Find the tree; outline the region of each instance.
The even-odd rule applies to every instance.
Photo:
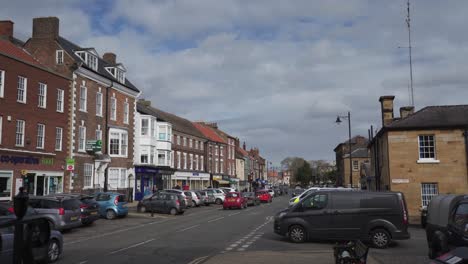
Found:
[[[306,162],[307,163],[303,158],[297,157],[287,157],[281,162],[282,168],[287,170],[291,171],[292,177],[293,178],[289,181],[292,182],[298,182],[300,181],[296,179],[296,174],[299,168],[303,166]]]
[[[302,186],[308,186],[312,178],[312,170],[309,163],[308,162],[304,162],[303,165],[298,168],[295,174],[295,178],[297,182],[300,182]]]

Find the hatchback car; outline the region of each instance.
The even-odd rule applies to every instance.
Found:
[[[205,206],[209,206],[210,204],[214,204],[215,202],[215,196],[211,193],[206,192],[208,191],[197,191],[197,193],[199,193],[203,202]]]
[[[269,192],[265,190],[261,191],[263,190],[256,192],[256,196],[259,198],[260,202],[271,203],[272,201],[272,197],[269,193]]]
[[[61,230],[67,230],[79,227],[82,225],[81,220],[81,207],[80,209],[81,202],[77,199],[72,197],[64,196],[30,196],[29,198],[28,205],[34,209],[34,213],[43,217],[47,219],[52,229]]]
[[[223,191],[219,189],[210,188],[205,190],[208,194],[213,194],[215,198],[215,203],[219,205],[223,204],[223,203],[225,199],[225,195],[226,195]]]
[[[149,197],[146,198],[139,202],[138,207],[140,212],[145,212],[150,211],[166,213],[173,215],[179,214],[183,214],[186,208],[185,199],[180,195],[174,193],[162,192],[158,192]]]
[[[260,203],[260,199],[256,196],[254,192],[243,192],[242,195],[247,201],[247,204],[248,206],[253,205],[251,206],[259,205]]]
[[[201,198],[200,194],[198,194],[194,191],[184,191],[184,194],[190,199],[191,197],[192,201],[192,205],[198,207],[203,204],[203,202]]]
[[[99,205],[99,212],[101,216],[109,220],[115,219],[117,217],[123,217],[128,215],[128,209],[125,204],[127,204],[125,195],[117,193],[111,192],[103,192],[101,193],[97,193],[93,195],[96,201]]]
[[[81,221],[83,225],[90,225],[100,218],[99,209],[99,205],[93,196],[84,194],[75,193],[72,193],[68,194],[56,194],[53,196],[65,196],[74,198],[79,199],[81,203],[80,207],[81,211]]]
[[[246,199],[238,192],[231,192],[226,195],[226,198],[223,204],[223,209],[228,209],[237,208],[242,209],[247,208],[247,199]]]
[[[180,195],[185,199],[187,208],[195,206],[194,205],[192,201],[191,197],[188,197],[185,193],[185,191],[177,189],[165,189],[164,192],[174,193]]]

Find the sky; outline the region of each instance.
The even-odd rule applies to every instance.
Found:
[[[259,147],[262,156],[277,165],[286,156],[298,156],[310,160],[333,160],[335,146],[349,137],[346,120],[340,125],[335,124],[336,117],[351,112],[352,135],[367,135],[371,124],[376,129],[381,128],[380,95],[395,95],[395,116],[399,116],[399,107],[409,105],[409,92],[408,32],[406,25],[406,0],[321,0],[145,0],[125,1],[58,0],[4,1],[0,10],[0,20],[12,20],[15,24],[15,36],[24,41],[31,37],[33,17],[55,16],[60,19],[60,35],[84,47],[94,47],[101,56],[106,52],[114,52],[127,70],[127,77],[143,92],[141,97],[152,101],[153,106],[195,121],[217,122],[221,129],[245,142],[248,147]],[[467,104],[468,63],[468,35],[466,29],[468,1],[411,0],[411,25],[412,29],[414,96],[416,111],[428,105]]]

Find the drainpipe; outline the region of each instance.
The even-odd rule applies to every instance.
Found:
[[[464,135],[465,147],[465,155],[467,171],[467,178],[468,176],[468,128],[465,128],[465,130],[463,134]]]
[[[109,130],[108,122],[109,114],[108,103],[109,105],[109,91],[112,87],[113,85],[113,81],[111,81],[111,83],[109,87],[106,87],[106,101],[105,124],[105,132],[106,130],[105,139],[105,145],[106,143],[105,151],[104,155],[108,155],[110,146],[107,144],[108,140]],[[104,172],[104,192],[107,192],[108,190],[108,166],[106,166],[106,168]]]

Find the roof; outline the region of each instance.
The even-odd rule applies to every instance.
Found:
[[[213,129],[205,125],[203,125],[199,123],[193,123],[193,124],[205,137],[211,141],[219,143],[227,144],[227,142],[220,137]]]
[[[25,50],[19,47],[8,40],[4,39],[0,39],[0,52],[7,55],[15,58],[24,62],[35,65],[35,66],[44,67],[43,65],[42,65],[37,61]]]
[[[369,140],[366,138],[360,135],[358,135],[351,138],[351,144],[358,144],[358,140],[356,139],[361,138],[365,140],[365,143],[362,145],[364,146],[368,144]],[[338,148],[342,145],[347,144],[349,144],[350,140],[349,139],[345,141],[338,144],[334,149],[335,153],[336,152]]]
[[[75,54],[75,51],[86,50],[90,49],[84,49],[64,38],[60,36],[59,36],[57,41],[68,54],[77,62],[83,62],[82,59]],[[108,63],[104,60],[102,58],[98,57],[98,66],[97,73],[102,76],[106,78],[116,82],[117,82],[121,83],[104,68],[106,67],[110,67],[114,66]],[[132,90],[136,92],[141,92],[126,78],[124,84],[121,84]],[[94,71],[94,70],[90,68],[85,64],[82,66],[92,71]]]
[[[367,148],[358,148],[353,151],[352,150],[351,157],[354,158],[370,158],[369,153]],[[344,159],[345,158],[349,157],[349,154],[344,155]]]
[[[141,102],[137,102],[137,111],[141,113],[151,115],[156,117],[159,119],[172,124],[172,129],[179,132],[190,135],[205,139],[205,136],[194,126],[192,122],[188,120],[173,114],[165,112],[161,110],[151,106],[146,106]]]
[[[402,119],[394,121],[385,128],[389,129],[408,129],[441,128],[456,127],[458,126],[463,127],[468,126],[468,105],[448,105],[444,106],[429,106],[422,109]]]
[[[249,153],[247,151],[240,147],[237,147],[236,150],[237,151],[244,156],[249,156]]]

